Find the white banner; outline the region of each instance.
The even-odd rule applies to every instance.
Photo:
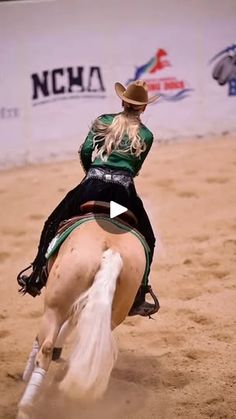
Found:
[[[235,71],[236,35],[235,23],[236,13],[236,0],[206,0],[181,2],[181,9],[178,1],[147,0],[143,3],[121,0],[112,2],[108,0],[91,1],[62,0],[43,2],[14,2],[0,3],[0,121],[1,149],[0,166],[67,156],[75,153],[86,135],[93,120],[100,114],[121,111],[121,104],[114,91],[114,84],[117,80],[125,85],[131,81],[140,78],[147,81],[150,94],[160,93],[160,99],[157,103],[149,106],[143,117],[143,122],[153,131],[156,138],[162,139],[232,132],[236,131],[236,77]],[[213,70],[225,57],[228,61],[218,71],[216,79],[212,77]]]

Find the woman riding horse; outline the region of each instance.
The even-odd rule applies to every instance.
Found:
[[[153,135],[149,129],[141,123],[140,116],[145,110],[147,105],[157,100],[158,96],[148,97],[146,82],[139,80],[130,84],[126,89],[121,83],[115,83],[115,91],[122,101],[123,111],[117,114],[106,114],[99,117],[95,120],[89,133],[79,151],[82,165],[86,173],[85,177],[79,185],[69,192],[48,218],[44,226],[41,236],[37,255],[33,263],[27,268],[20,272],[17,279],[23,293],[28,293],[35,297],[45,285],[47,280],[45,255],[49,244],[55,235],[61,222],[74,216],[81,214],[80,205],[88,201],[93,200],[110,202],[112,200],[132,211],[138,220],[137,229],[145,238],[150,249],[149,262],[152,262],[155,244],[155,237],[148,216],[136,191],[133,179],[139,172],[151,148],[153,141]],[[141,285],[129,314],[136,315],[149,316],[158,311],[159,305],[154,300],[154,304],[146,302],[144,297],[148,293],[153,294],[151,287],[147,282]],[[32,266],[32,273],[28,276],[23,273]]]

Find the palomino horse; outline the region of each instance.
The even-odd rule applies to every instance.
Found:
[[[49,260],[49,275],[45,295],[45,306],[40,329],[32,351],[23,377],[28,383],[19,405],[18,418],[29,418],[31,410],[51,361],[54,347],[61,346],[66,337],[74,326],[76,330],[76,341],[68,362],[68,369],[65,376],[59,385],[59,389],[70,397],[89,400],[101,397],[108,385],[109,378],[117,356],[116,346],[112,334],[112,330],[124,321],[130,310],[143,277],[146,265],[146,257],[144,245],[138,236],[134,234],[132,229],[124,232],[121,225],[114,223],[108,216],[98,223],[93,216],[90,221],[73,230],[61,246],[56,255]]]

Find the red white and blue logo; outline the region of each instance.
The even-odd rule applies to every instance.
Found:
[[[144,64],[136,67],[133,78],[131,78],[127,81],[127,85],[128,84],[136,80],[140,79],[144,80],[147,84],[149,93],[153,95],[154,94],[160,94],[160,99],[155,103],[160,103],[160,101],[171,101],[175,102],[186,98],[194,89],[190,88],[184,80],[175,77],[171,75],[165,76],[162,71],[167,68],[172,66],[169,60],[167,50],[160,48],[153,57]]]
[[[236,44],[232,44],[232,45],[227,47],[219,52],[210,60],[210,64],[214,63],[213,71],[212,72],[212,76],[217,82],[221,86],[228,85],[228,96],[236,96]]]

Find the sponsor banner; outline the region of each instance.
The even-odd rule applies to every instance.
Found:
[[[208,6],[203,4],[193,9],[187,4],[180,8],[177,0],[173,0],[171,12],[165,0],[149,0],[137,7],[133,0],[128,3],[123,0],[116,4],[107,0],[100,0],[99,5],[87,0],[86,8],[81,6],[81,2],[62,1],[54,2],[0,4],[0,129],[1,141],[0,166],[28,161],[39,161],[50,158],[59,158],[74,155],[87,134],[92,122],[98,115],[121,111],[121,103],[114,90],[114,83],[118,81],[125,85],[138,79],[146,80],[150,95],[159,94],[161,99],[147,107],[142,119],[159,139],[216,134],[225,131],[232,132],[236,130],[235,109],[236,83],[235,78],[235,21],[236,5],[235,0],[227,0],[227,8],[218,0],[209,0]],[[212,17],[212,6],[216,12]],[[101,15],[101,10],[107,11]]]
[[[145,81],[147,85],[150,94],[159,94],[160,98],[158,104],[162,101],[172,101],[172,102],[181,100],[189,96],[194,89],[189,86],[188,82],[180,78],[180,79],[175,76],[173,67],[169,58],[169,54],[164,48],[160,48],[156,50],[156,54],[152,57],[145,63],[137,66],[134,73],[133,78],[128,79],[126,85],[136,80],[141,79]],[[170,66],[172,71],[167,74],[165,70],[170,68]]]
[[[100,66],[75,66],[76,67],[57,68],[50,70],[45,70],[39,73],[35,73],[31,74],[32,90],[32,100],[33,106],[40,105],[60,100],[80,98],[78,99],[92,99],[99,98],[104,99],[106,96],[105,92],[106,92],[102,74],[102,70]]]

